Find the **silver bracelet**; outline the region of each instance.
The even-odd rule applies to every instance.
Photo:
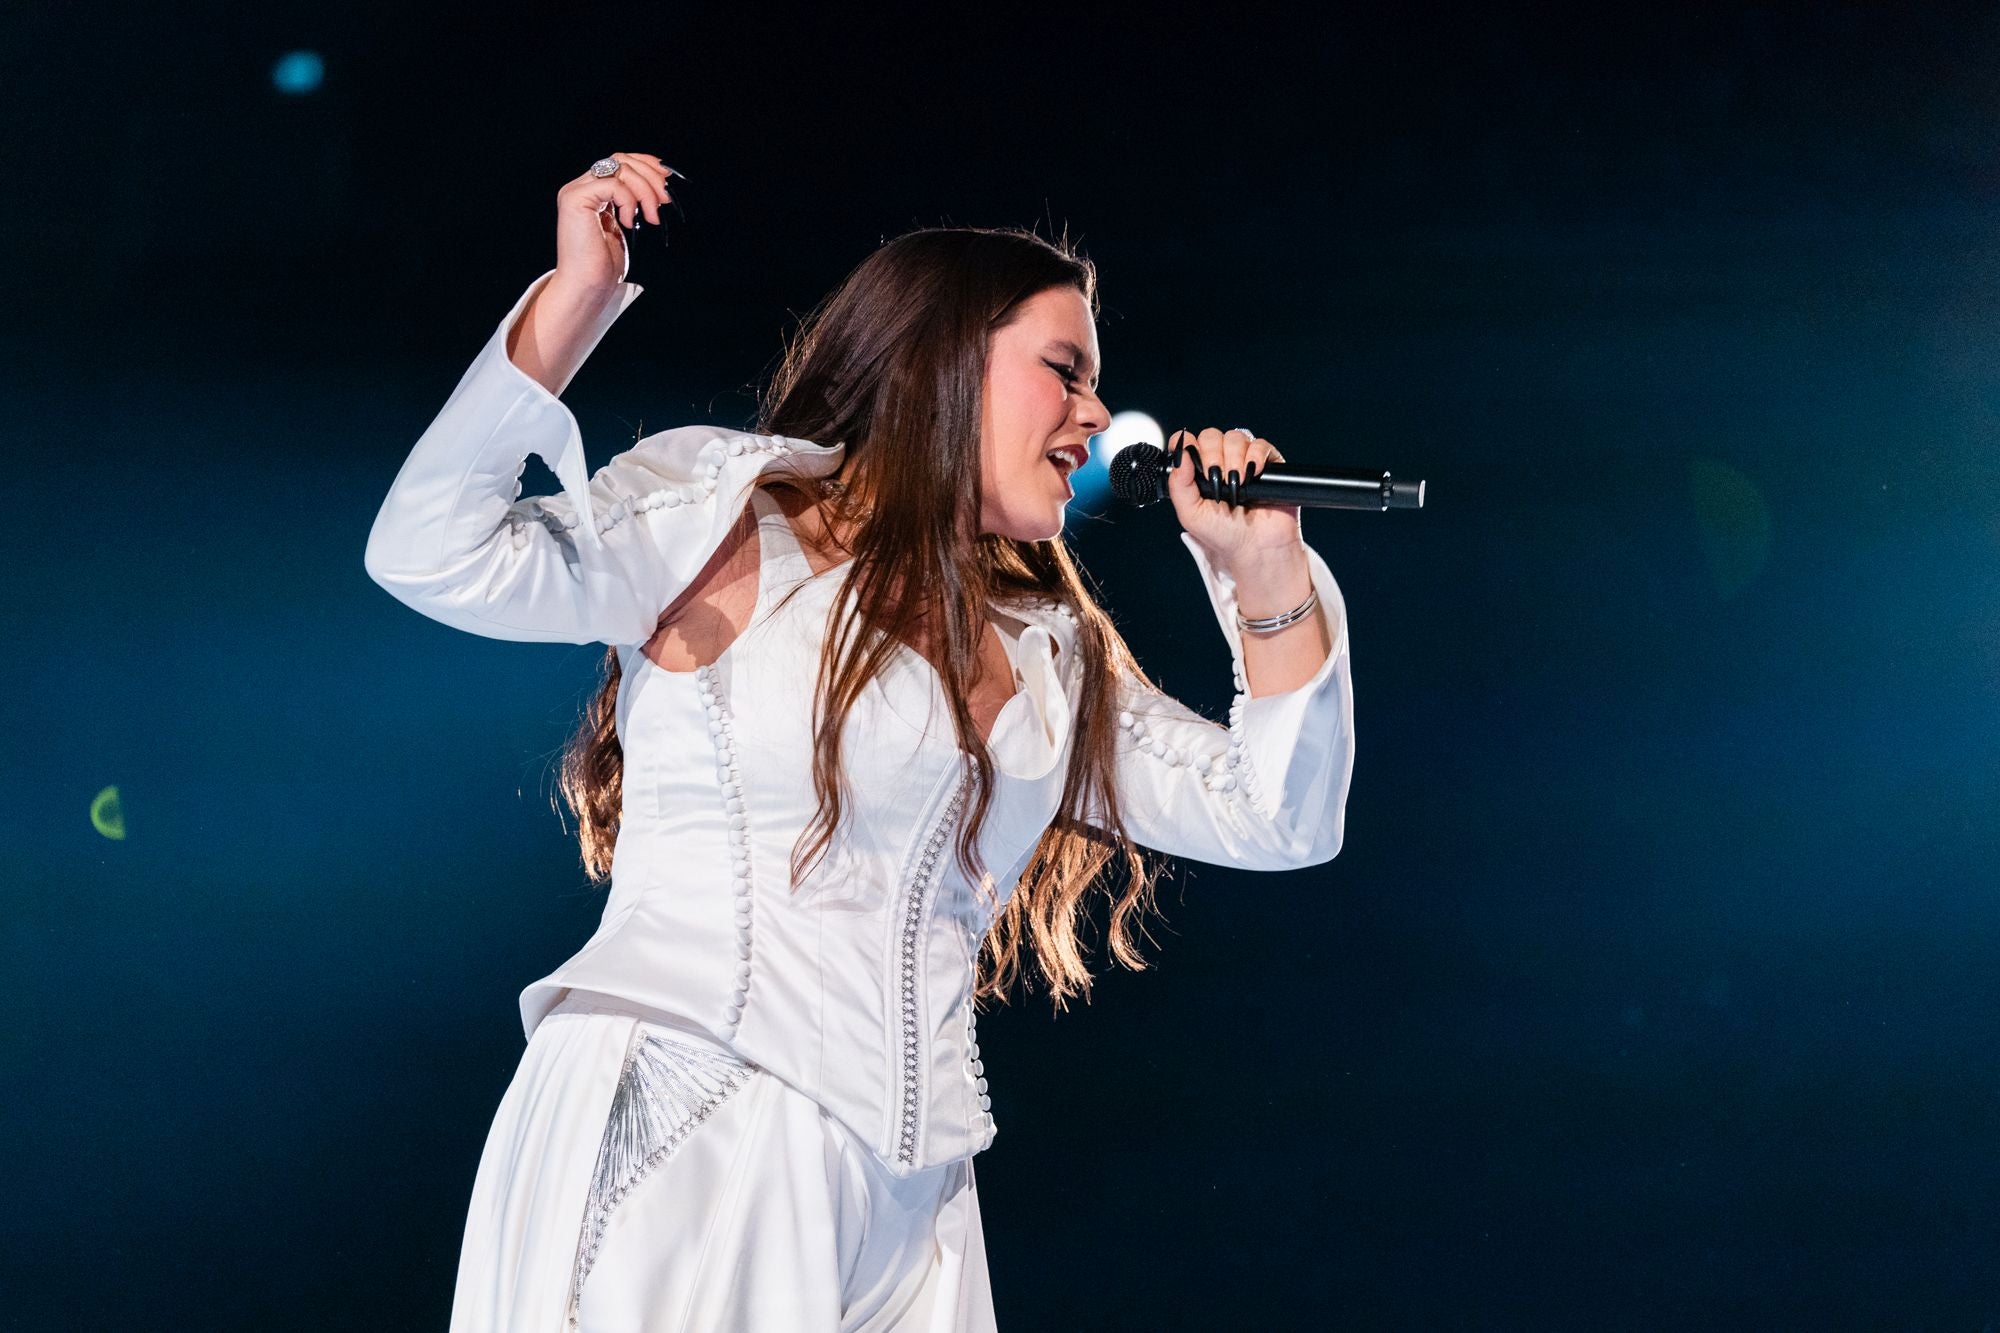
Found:
[[[1238,611],[1236,621],[1240,628],[1249,632],[1263,634],[1283,628],[1301,619],[1312,611],[1318,602],[1317,588],[1313,588],[1303,602],[1291,610],[1268,617],[1252,619],[1246,618]]]

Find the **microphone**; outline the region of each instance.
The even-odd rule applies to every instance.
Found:
[[[1223,500],[1234,505],[1295,505],[1307,507],[1364,510],[1412,509],[1423,507],[1425,481],[1394,481],[1388,472],[1291,468],[1282,464],[1231,487],[1225,476],[1219,486],[1212,485],[1200,468],[1195,471],[1196,486],[1202,498]],[[1167,499],[1167,480],[1174,468],[1166,451],[1149,443],[1136,443],[1119,450],[1109,466],[1111,492],[1116,498],[1139,507]]]

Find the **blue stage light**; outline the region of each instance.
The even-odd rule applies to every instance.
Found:
[[[317,53],[309,51],[293,51],[282,56],[273,67],[272,76],[274,87],[285,95],[306,95],[318,90],[323,80],[324,70],[323,61]]]

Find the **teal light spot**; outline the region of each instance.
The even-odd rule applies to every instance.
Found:
[[[317,53],[309,51],[292,51],[280,57],[274,66],[272,76],[274,87],[285,95],[306,95],[318,90],[323,80],[324,69],[322,59]]]

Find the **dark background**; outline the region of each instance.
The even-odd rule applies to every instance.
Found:
[[[1155,971],[1114,971],[1060,1020],[1038,994],[981,1020],[1000,1136],[977,1166],[1002,1328],[1992,1328],[2000,1318],[2000,877],[1995,874],[1999,679],[2000,13],[1968,8],[1685,9],[1536,17],[1410,8],[1312,20],[1233,5],[1107,14],[1064,6],[923,10],[597,5],[115,6],[0,13],[0,146],[6,153],[0,376],[10,429],[4,728],[0,1320],[16,1328],[443,1328],[478,1150],[522,1046],[515,993],[582,943],[602,906],[554,809],[553,760],[596,681],[601,647],[510,644],[452,632],[397,605],[362,570],[369,523],[399,464],[520,289],[552,264],[555,191],[609,150],[654,151],[689,174],[667,234],[638,232],[631,276],[646,287],[567,392],[597,467],[644,429],[746,421],[785,331],[881,239],[939,222],[1065,229],[1101,267],[1106,401],[1178,425],[1251,425],[1300,465],[1373,466],[1430,482],[1423,512],[1305,515],[1348,601],[1359,742],[1343,852],[1326,867],[1275,875],[1188,864],[1166,889]],[[1141,660],[1177,695],[1219,719],[1229,671],[1169,511],[1074,512],[1071,535]],[[316,92],[280,93],[272,68],[296,49],[325,60]],[[89,804],[117,787],[128,836],[95,832]]]

